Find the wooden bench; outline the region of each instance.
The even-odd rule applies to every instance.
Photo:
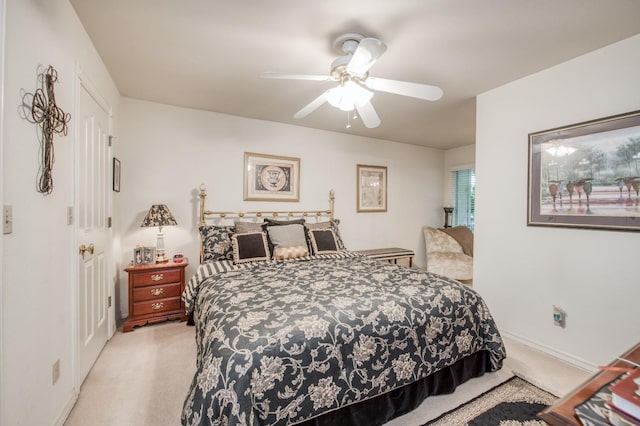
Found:
[[[394,247],[395,248],[384,248],[364,250],[360,250],[355,252],[368,256],[373,259],[387,261],[392,263],[397,264],[399,259],[408,259],[409,267],[412,267],[412,260],[415,254],[412,250]]]

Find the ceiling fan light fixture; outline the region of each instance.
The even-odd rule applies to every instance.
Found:
[[[347,128],[351,127],[351,119],[359,118],[365,126],[370,129],[378,127],[381,123],[380,118],[370,102],[375,92],[380,91],[420,99],[432,101],[440,99],[443,95],[443,91],[439,87],[418,83],[372,77],[369,74],[370,69],[385,52],[387,47],[381,40],[356,33],[348,33],[340,36],[335,39],[333,46],[341,55],[332,62],[329,76],[317,75],[273,73],[262,73],[262,77],[301,80],[330,81],[338,82],[338,86],[324,92],[294,114],[294,118],[299,119],[304,118],[324,104],[325,102],[336,108],[347,112]]]
[[[344,111],[353,111],[356,107],[356,105],[362,105],[370,101],[373,95],[373,92],[363,87],[357,83],[351,80],[348,80],[336,88],[328,90],[325,95],[327,102],[331,105]]]

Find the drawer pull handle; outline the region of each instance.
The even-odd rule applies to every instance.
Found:
[[[162,288],[153,288],[155,289],[151,289],[151,293],[153,296],[157,296],[161,295],[164,291],[164,289]]]
[[[155,274],[151,276],[151,280],[154,281],[159,281],[164,279],[164,275],[162,274]]]
[[[152,310],[158,310],[162,308],[164,304],[163,302],[159,302],[157,303],[153,303],[151,306]]]

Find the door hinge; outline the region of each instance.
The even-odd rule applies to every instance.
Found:
[[[107,224],[109,229],[110,228],[112,227],[112,217],[108,217]]]
[[[108,307],[109,309],[112,305],[112,297],[110,296],[108,296]]]
[[[112,142],[113,136],[111,135],[109,135],[108,140],[108,146],[111,147],[112,147]]]

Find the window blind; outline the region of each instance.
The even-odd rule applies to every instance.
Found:
[[[462,225],[474,230],[475,196],[475,169],[464,169],[452,171],[452,191],[451,198],[454,209],[452,221],[452,226],[458,226]]]

